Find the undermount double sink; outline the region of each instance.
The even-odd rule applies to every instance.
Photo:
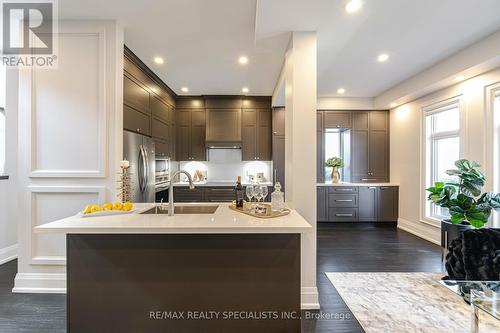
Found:
[[[174,206],[174,214],[211,214],[215,213],[219,205],[187,205],[183,206]],[[152,208],[141,213],[142,214],[168,214],[168,207],[156,206]]]

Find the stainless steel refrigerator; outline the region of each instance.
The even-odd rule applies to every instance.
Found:
[[[154,142],[151,138],[138,134],[126,131],[124,131],[123,152],[123,157],[130,162],[131,181],[132,193],[131,198],[133,202],[155,202],[155,146]]]

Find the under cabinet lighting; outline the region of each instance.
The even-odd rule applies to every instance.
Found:
[[[163,64],[164,63],[164,59],[160,57],[155,57],[154,59],[155,63],[159,64]]]
[[[380,54],[377,58],[377,61],[383,63],[381,62],[386,62],[389,58],[389,54],[385,53]]]
[[[243,87],[241,91],[244,93],[248,93],[249,92],[249,88],[245,87]]]
[[[360,0],[352,0],[348,2],[345,7],[346,12],[350,14],[353,13],[354,13],[361,9],[363,2]]]
[[[337,91],[338,94],[344,94],[345,93],[345,89],[343,88],[339,88]]]
[[[181,91],[185,93],[189,92],[189,89],[187,87],[183,87],[182,86]]]
[[[390,107],[393,108],[397,106],[397,103],[394,102],[390,104]]]

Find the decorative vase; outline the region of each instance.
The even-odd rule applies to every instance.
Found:
[[[333,167],[331,178],[332,178],[332,183],[339,183],[340,181],[340,174],[337,167]]]
[[[452,224],[449,219],[445,219],[441,221],[441,247],[447,250],[449,246],[453,240],[459,237],[460,233],[468,229],[472,229],[471,225],[465,222],[458,224]]]

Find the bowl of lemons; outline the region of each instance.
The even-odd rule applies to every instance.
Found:
[[[106,203],[101,206],[94,204],[88,204],[79,214],[80,216],[85,217],[102,216],[113,215],[128,214],[134,211],[133,203],[129,202],[122,203],[118,201],[114,203]]]

